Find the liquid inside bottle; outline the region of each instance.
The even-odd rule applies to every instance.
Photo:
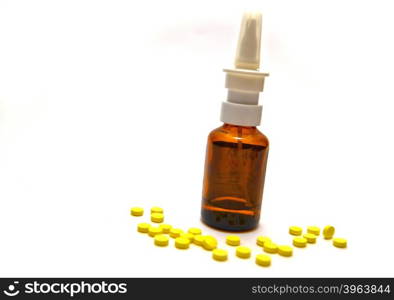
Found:
[[[202,207],[202,221],[208,225],[216,228],[231,231],[241,231],[253,229],[259,224],[260,213],[269,145],[268,139],[255,127],[248,127],[225,124],[210,133],[208,139],[203,186]]]

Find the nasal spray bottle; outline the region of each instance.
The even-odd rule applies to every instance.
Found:
[[[226,76],[225,86],[228,90],[227,101],[222,103],[221,112],[221,120],[224,124],[210,133],[208,137],[203,185],[202,206],[202,221],[212,227],[229,231],[242,231],[254,229],[259,222],[269,145],[268,138],[255,127],[260,125],[262,110],[262,106],[258,104],[259,93],[263,91],[265,77],[269,74],[259,72],[262,17],[259,13],[246,13],[243,17],[238,43],[234,69],[224,69]]]

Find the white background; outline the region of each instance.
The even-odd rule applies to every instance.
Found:
[[[134,1],[0,1],[0,276],[394,276],[393,249],[394,154],[393,121],[394,20],[390,1]],[[252,259],[246,261],[236,258],[231,248],[229,262],[219,263],[212,260],[209,253],[196,247],[186,251],[154,247],[150,238],[136,232],[136,224],[149,217],[133,218],[129,216],[129,207],[159,205],[165,209],[167,222],[182,228],[197,226],[218,237],[222,245],[225,233],[212,231],[199,223],[199,215],[206,137],[213,128],[220,126],[219,117],[220,104],[225,97],[223,68],[232,65],[242,12],[251,8],[263,12],[262,71],[271,72],[261,99],[264,106],[261,130],[269,137],[271,143],[261,224],[256,231],[241,235],[244,244],[253,247],[254,255],[262,251],[253,243],[256,235],[267,235],[280,244],[292,242],[287,230],[289,225],[335,225],[338,236],[348,238],[348,250],[339,250],[323,239],[306,249],[295,249],[294,257],[289,259],[274,256],[271,268],[257,267]]]

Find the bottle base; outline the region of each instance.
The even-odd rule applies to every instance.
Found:
[[[203,208],[201,212],[201,221],[205,224],[216,229],[227,231],[235,232],[244,231],[249,231],[254,229],[258,226],[259,220],[255,215],[250,215],[242,213],[236,213],[218,210],[212,210]]]

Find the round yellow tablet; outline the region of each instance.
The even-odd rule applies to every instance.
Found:
[[[171,228],[170,231],[170,237],[175,238],[180,237],[180,235],[184,233],[182,229],[176,228]]]
[[[269,237],[263,236],[258,236],[256,240],[256,244],[260,246],[264,246],[264,243],[269,242],[271,242],[271,239]]]
[[[132,209],[131,207],[130,214],[133,216],[142,216],[144,212],[143,208],[139,207],[133,207]]]
[[[309,243],[316,243],[317,236],[315,234],[309,233],[304,234],[303,236],[307,241]]]
[[[152,213],[151,216],[151,221],[156,223],[160,223],[163,222],[164,218],[164,215],[161,213]]]
[[[242,246],[238,246],[236,249],[236,256],[240,258],[249,258],[251,255],[251,249],[248,247]]]
[[[346,248],[347,246],[347,240],[342,238],[334,238],[333,241],[333,245],[338,248]]]
[[[189,248],[190,242],[190,240],[186,238],[181,237],[177,237],[175,240],[175,247],[179,249],[185,249]]]
[[[297,226],[291,226],[289,229],[289,233],[292,235],[299,236],[302,234],[302,228]]]
[[[282,246],[278,246],[278,254],[282,256],[288,257],[292,256],[293,252],[293,248],[290,246],[284,245],[280,245]]]
[[[328,225],[324,227],[323,231],[323,235],[325,239],[330,239],[334,236],[335,230],[334,226]]]
[[[295,237],[293,240],[293,245],[297,247],[302,248],[306,247],[307,243],[307,240],[305,238],[301,237]]]
[[[180,237],[189,239],[190,242],[192,242],[194,238],[194,235],[189,233],[185,233],[187,234],[181,234],[181,235]]]
[[[203,244],[204,236],[200,235],[195,235],[193,239],[194,244],[195,244],[199,246],[201,246]]]
[[[157,234],[159,235],[155,235],[154,240],[154,244],[158,246],[167,246],[169,243],[169,237],[165,235],[161,234]]]
[[[197,228],[189,228],[188,233],[195,235],[201,235],[202,233],[201,229]]]
[[[163,209],[160,207],[155,206],[151,208],[151,213],[163,213]]]
[[[149,236],[154,237],[156,235],[161,234],[163,233],[161,228],[160,227],[156,227],[150,226],[148,230],[148,232]]]
[[[263,254],[258,254],[257,256],[256,254],[256,259],[255,261],[257,265],[263,266],[267,267],[265,266],[270,266],[271,264],[271,257],[267,255]]]
[[[214,249],[212,252],[212,256],[214,260],[221,261],[226,261],[228,257],[228,252],[226,250],[220,249]]]
[[[208,235],[204,237],[202,245],[204,249],[211,251],[212,250],[216,248],[217,248],[217,243],[218,245],[216,238]]]
[[[320,235],[320,228],[316,226],[308,226],[307,228],[307,232],[313,234],[317,236]]]
[[[165,234],[169,233],[172,227],[171,225],[167,224],[161,224],[158,226],[162,229],[163,233],[167,233]]]
[[[263,248],[265,252],[270,253],[277,253],[278,251],[278,247],[275,243],[271,242],[266,242],[265,244],[264,242],[264,246]]]
[[[150,227],[150,224],[146,223],[139,223],[137,226],[137,228],[138,232],[145,233],[147,233]]]
[[[226,238],[226,243],[231,246],[239,246],[240,244],[240,237],[235,235],[228,235]]]

